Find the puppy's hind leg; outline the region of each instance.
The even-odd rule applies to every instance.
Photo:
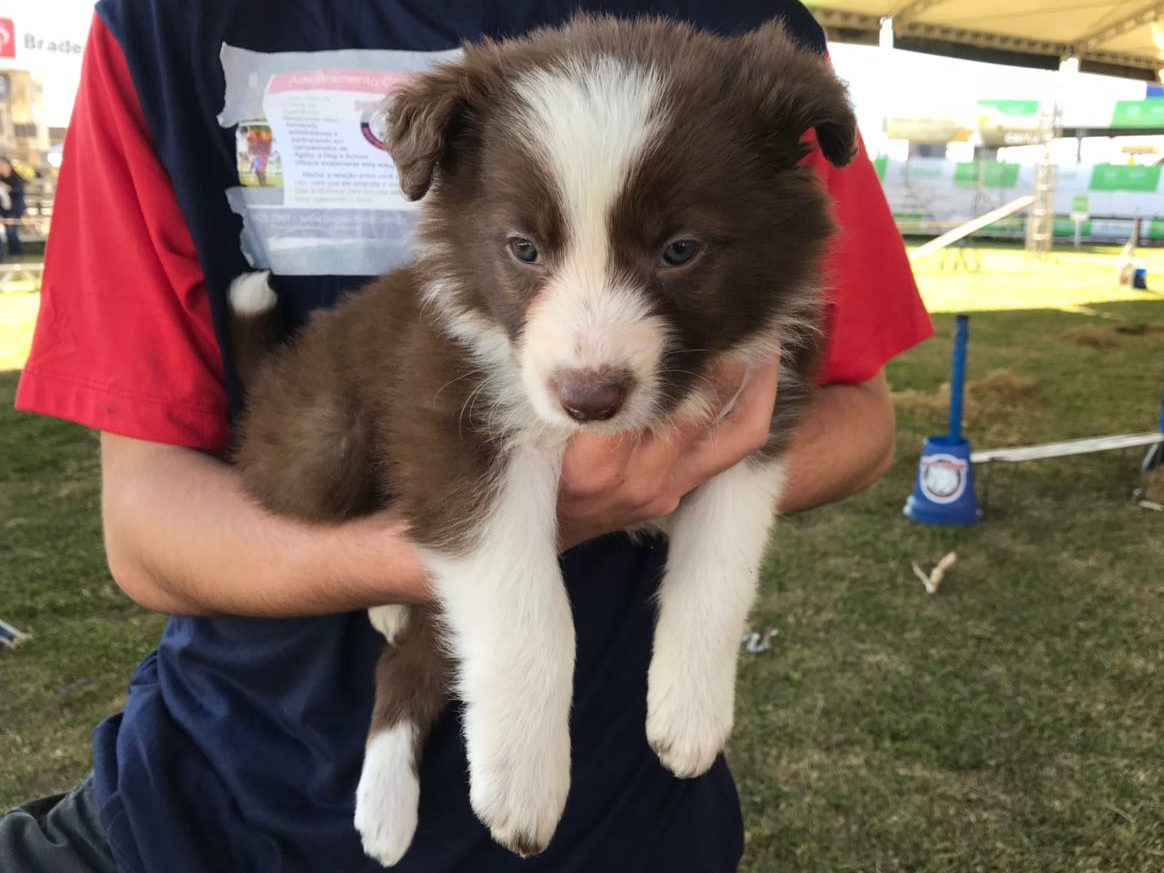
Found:
[[[381,656],[376,669],[376,700],[360,781],[357,789],[355,822],[366,854],[387,866],[397,863],[411,845],[417,825],[420,789],[419,776],[420,758],[434,723],[447,703],[450,674],[449,665],[437,639],[434,614],[428,607],[384,607],[371,611],[373,624],[391,639]]]

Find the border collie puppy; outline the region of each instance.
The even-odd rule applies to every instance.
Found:
[[[818,350],[822,261],[833,228],[826,193],[804,159],[811,147],[839,166],[854,153],[855,121],[844,88],[820,57],[799,49],[776,22],[736,39],[714,36],[671,21],[586,18],[518,40],[468,45],[462,58],[418,76],[394,95],[389,108],[389,147],[407,198],[424,199],[415,261],[319,314],[289,343],[279,342],[275,296],[265,273],[243,274],[231,287],[233,342],[248,397],[236,457],[244,485],[266,508],[304,519],[334,522],[390,506],[406,519],[432,578],[436,606],[374,608],[371,619],[390,641],[377,668],[376,706],[357,795],[356,824],[368,854],[388,865],[402,858],[416,831],[419,757],[435,720],[451,696],[462,702],[473,808],[499,843],[522,855],[541,852],[551,840],[569,791],[574,627],[558,564],[556,501],[564,445],[577,432],[634,433],[686,417],[710,417],[706,375],[723,359],[781,363],[779,398],[767,446],[689,494],[672,514],[651,526],[671,540],[649,672],[647,736],[665,766],[680,777],[696,777],[709,769],[731,730],[737,653],[784,480],[782,457],[808,401]]]

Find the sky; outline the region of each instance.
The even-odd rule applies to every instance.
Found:
[[[883,117],[932,114],[962,117],[972,120],[977,99],[1049,100],[1058,85],[1056,73],[931,56],[897,50],[886,53],[878,47],[835,44],[829,49],[837,71],[848,82],[865,136],[873,152],[893,151],[880,135]],[[29,68],[43,82],[46,123],[57,128],[67,124],[80,75],[82,46],[92,17],[93,0],[0,0],[0,18],[12,21],[16,58],[0,58],[0,69]],[[1092,123],[1108,114],[1115,99],[1143,99],[1144,83],[1096,76],[1076,75],[1071,86],[1064,123]]]

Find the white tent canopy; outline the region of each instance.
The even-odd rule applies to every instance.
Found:
[[[1075,0],[912,0],[806,0],[808,5],[834,41],[877,42],[883,19],[892,18],[896,47],[1054,69],[1064,57],[1078,57],[1083,70],[1154,80],[1164,63],[1164,2]]]

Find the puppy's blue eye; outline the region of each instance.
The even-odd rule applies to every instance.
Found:
[[[528,239],[517,237],[512,237],[508,243],[508,247],[515,258],[519,261],[525,264],[536,264],[539,260],[539,253],[537,247]]]
[[[688,263],[700,252],[700,244],[693,240],[682,239],[671,242],[664,249],[660,261],[660,266],[677,267]]]

